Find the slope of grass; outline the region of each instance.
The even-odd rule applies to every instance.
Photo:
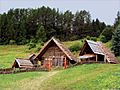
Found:
[[[0,75],[0,90],[114,90],[120,89],[120,65],[108,64],[85,64],[83,65],[76,66],[65,70],[60,70],[56,72],[57,71],[45,72],[29,72],[14,74],[4,75]]]
[[[26,58],[32,53],[37,53],[36,50],[39,46],[39,44],[37,44],[37,48],[34,48],[30,50],[28,50],[28,46],[26,45],[0,45],[0,68],[10,68],[12,65],[16,57],[17,58]],[[79,40],[74,41],[63,42],[67,48],[68,47],[69,47],[76,43],[80,44],[81,46],[82,42]],[[77,57],[78,57],[79,51],[77,52],[73,52],[73,54]]]
[[[27,84],[31,83],[28,81],[30,81],[37,78],[38,77],[40,77],[46,74],[48,72],[24,72],[24,73],[10,74],[0,74],[0,90],[23,90],[21,88],[21,84],[24,84],[29,83]],[[24,86],[24,87],[28,87],[27,86]],[[29,87],[30,87],[32,86],[28,86]],[[32,83],[34,83],[33,81]],[[26,81],[28,82],[25,82]]]
[[[27,72],[23,73],[13,74],[6,75],[0,74],[0,90],[19,90],[23,89],[26,90],[30,90],[30,87],[32,87],[32,90],[72,90],[89,90],[114,89],[120,89],[120,65],[108,64],[90,64],[86,65],[81,65],[64,70],[60,70],[57,74],[54,75],[49,78],[45,78],[51,74],[47,72]],[[12,65],[16,57],[23,58],[27,58],[30,53],[34,53],[36,49],[37,48],[29,50],[28,51],[28,46],[24,45],[16,46],[18,45],[6,45],[2,46],[1,44],[0,49],[0,68],[6,68],[6,67],[10,68]],[[77,43],[81,44],[80,45],[84,44],[80,41],[78,40],[74,41],[62,42],[66,45],[65,46],[69,47],[74,44]],[[76,57],[77,57],[80,51],[76,52],[73,52]],[[42,85],[39,85],[42,77],[44,78]],[[109,43],[105,44],[109,47],[111,46],[109,41]],[[117,58],[120,59],[120,57]]]
[[[120,89],[120,65],[101,64],[91,64],[87,65],[83,65],[77,66],[76,67],[65,70],[62,71],[53,77],[43,83],[42,88],[43,86],[43,90],[99,90],[106,89],[104,90],[108,89],[106,90],[113,89]]]
[[[82,45],[83,45],[83,42],[80,40],[77,40],[73,41],[69,41],[63,42],[64,45],[69,48],[71,46],[77,43],[77,44]]]
[[[16,45],[6,45],[2,46],[1,44],[0,49],[0,68],[7,68],[5,67],[10,68],[13,63],[16,57],[17,58],[26,58],[32,53],[34,52],[31,51],[27,49],[29,48],[25,45],[18,45],[20,46]]]

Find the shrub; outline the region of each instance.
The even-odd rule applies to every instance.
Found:
[[[87,36],[86,39],[89,40],[97,41],[97,39],[98,38],[94,37]]]
[[[28,43],[30,41],[28,40],[22,39],[24,40],[20,40],[22,41],[17,44],[19,45],[23,45]]]
[[[10,40],[9,43],[11,45],[16,44],[16,41],[14,40]]]
[[[73,44],[73,45],[69,47],[70,51],[74,52],[75,51],[79,51],[81,47],[80,43],[77,43]]]
[[[89,36],[87,36],[86,39],[89,40],[92,38]]]
[[[40,47],[37,47],[36,52],[40,51],[40,50],[42,46],[38,46]]]
[[[112,39],[113,31],[114,33],[114,28],[110,26],[108,26],[103,30],[104,31],[100,34],[104,36],[106,40],[104,41],[107,42]]]
[[[97,41],[97,38],[95,37],[91,37],[90,40]]]
[[[106,43],[107,41],[106,37],[102,35],[99,36],[101,37],[99,37],[101,42]]]
[[[28,44],[29,48],[28,47],[29,50],[36,47],[36,44],[32,42],[31,42]]]
[[[71,41],[76,40],[80,37],[76,36],[78,35],[74,35],[70,37],[70,39]]]

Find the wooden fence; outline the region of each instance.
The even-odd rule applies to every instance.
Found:
[[[0,74],[13,74],[23,72],[27,72],[40,71],[48,71],[48,69],[47,68],[36,67],[32,68],[24,68],[16,70],[17,69],[11,68],[0,69]]]

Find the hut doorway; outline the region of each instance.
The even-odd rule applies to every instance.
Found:
[[[97,55],[97,58],[98,62],[104,62],[104,55]]]

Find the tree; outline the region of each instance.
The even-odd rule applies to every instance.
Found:
[[[115,31],[115,32],[112,39],[112,48],[116,56],[120,56],[120,25]]]
[[[46,35],[45,30],[43,26],[39,26],[37,31],[36,34],[36,38],[38,42],[42,42],[46,41]]]
[[[70,40],[74,40],[84,38],[87,36],[89,36],[98,37],[102,31],[106,26],[105,26],[104,22],[102,23],[97,19],[92,22],[91,21],[91,16],[89,12],[85,10],[83,10],[79,11],[74,14],[70,11],[68,10],[64,12],[60,12],[59,9],[55,9],[55,8],[52,9],[48,7],[43,6],[43,7],[35,9],[21,9],[17,8],[15,9],[11,9],[6,13],[0,14],[0,44],[9,44],[10,40],[14,40],[16,44],[27,44],[25,43],[32,41],[30,40],[36,41],[40,39],[43,41],[45,41],[54,36],[57,38],[58,38],[63,41]],[[115,19],[118,21],[119,18]],[[43,31],[41,32],[41,29],[43,29]],[[119,17],[119,14],[118,15]]]
[[[76,34],[77,39],[79,39],[85,37],[89,34],[90,34],[90,31],[89,26],[91,22],[90,13],[84,10],[82,11],[78,12],[80,11],[78,11],[75,13],[73,21],[73,32],[75,36]]]
[[[120,11],[118,11],[117,14],[117,18],[115,18],[114,28],[118,27],[118,26],[120,23]]]
[[[113,27],[109,25],[109,26],[106,27],[103,31],[100,36],[103,36],[100,38],[105,40],[103,41],[106,42],[107,42],[112,39],[113,31],[114,33],[114,28]],[[103,37],[104,37],[105,38],[103,38]]]

